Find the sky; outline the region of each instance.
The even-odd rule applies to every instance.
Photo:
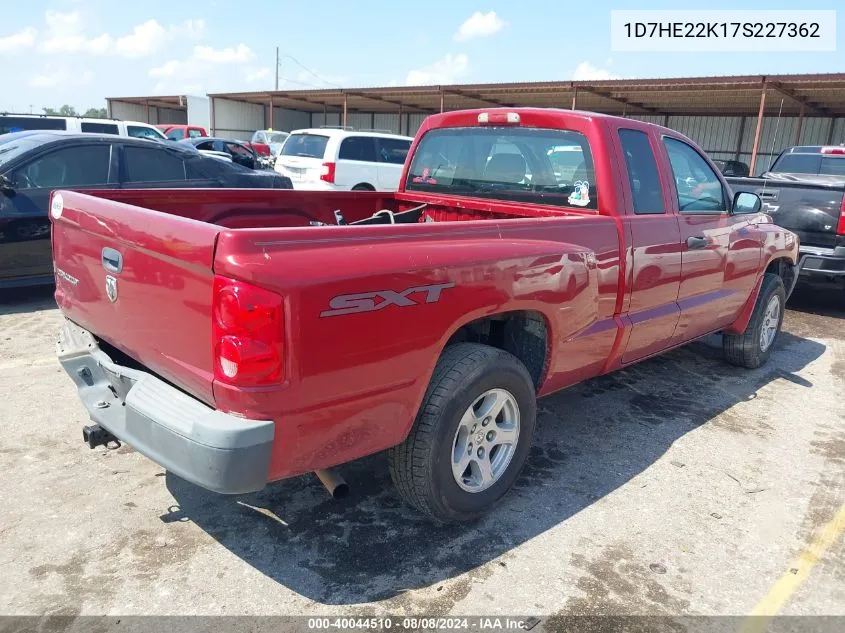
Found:
[[[0,111],[29,112],[69,104],[80,110],[106,106],[104,98],[274,89],[275,47],[280,47],[280,89],[467,83],[723,75],[845,72],[845,7],[840,0],[813,2],[812,9],[840,9],[837,19],[837,52],[691,53],[613,52],[610,41],[610,10],[622,8],[675,9],[678,2],[650,2],[634,7],[598,0],[577,3],[569,0],[490,2],[435,0],[406,4],[376,0],[365,1],[286,2],[279,0],[146,0],[119,4],[111,0],[32,0],[14,3],[14,11],[4,11],[0,27],[0,67],[3,71]],[[710,0],[701,9],[795,9],[799,3],[770,0],[738,3]]]

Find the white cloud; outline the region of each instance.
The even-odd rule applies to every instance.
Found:
[[[495,11],[491,11],[485,14],[477,11],[461,25],[454,36],[454,41],[464,41],[475,38],[489,36],[498,32],[508,24],[498,16]]]
[[[8,52],[13,53],[20,51],[22,49],[31,47],[34,43],[38,32],[33,28],[29,27],[7,36],[0,37],[0,53]]]
[[[149,76],[156,78],[175,76],[180,68],[180,62],[176,60],[171,60],[162,65],[162,66],[150,69]]]
[[[38,47],[41,52],[51,54],[86,52],[97,55],[107,53],[112,43],[112,38],[107,34],[89,38],[82,33],[80,13],[76,12],[64,13],[50,10],[45,13],[45,20],[47,27],[47,32],[45,37],[41,42]]]
[[[167,30],[157,21],[152,19],[134,27],[132,33],[117,39],[115,43],[116,53],[128,58],[137,58],[147,56],[153,53],[161,47],[168,35]]]
[[[578,65],[573,73],[573,80],[578,80],[582,81],[591,80],[606,80],[620,78],[604,68],[598,68],[585,61]]]
[[[460,78],[466,75],[469,69],[469,62],[468,57],[464,54],[456,54],[458,55],[447,54],[444,57],[429,65],[420,69],[414,69],[409,72],[406,78],[406,85],[449,84],[455,83]]]
[[[78,11],[63,13],[51,10],[44,13],[47,30],[45,38],[38,47],[41,52],[49,54],[68,53],[86,53],[101,55],[112,52],[124,57],[132,59],[149,56],[163,48],[166,43],[181,37],[196,40],[203,36],[205,29],[205,20],[187,20],[179,25],[164,26],[155,19],[151,19],[135,26],[129,34],[118,37],[105,33],[96,37],[89,37],[84,32],[82,19]]]
[[[271,69],[266,67],[262,68],[253,68],[247,69],[246,74],[246,81],[249,83],[257,83],[269,78],[271,75]]]
[[[58,88],[70,86],[81,86],[91,84],[93,80],[93,73],[90,71],[86,71],[80,74],[76,70],[72,70],[68,68],[63,68],[55,71],[33,75],[28,82],[29,86],[35,88]]]
[[[251,49],[243,43],[220,49],[197,44],[189,57],[179,60],[169,60],[160,66],[152,68],[147,72],[149,76],[158,80],[153,92],[199,93],[210,90],[210,85],[219,85],[224,77],[232,80],[232,76],[221,72],[221,68],[228,67],[239,73],[238,77],[241,82],[254,83],[269,79],[271,72],[270,68],[243,67],[254,55]],[[191,84],[186,84],[186,78],[190,78]]]
[[[193,56],[197,60],[215,63],[223,63],[242,62],[249,61],[253,56],[251,49],[243,43],[241,43],[234,47],[228,47],[217,50],[211,47],[198,45],[194,47]]]

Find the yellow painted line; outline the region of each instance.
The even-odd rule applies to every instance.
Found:
[[[770,619],[776,615],[809,576],[812,569],[845,530],[845,504],[839,508],[834,518],[822,527],[804,550],[792,563],[789,569],[772,587],[764,598],[758,602],[745,621],[740,629],[740,633],[762,633],[768,626]]]
[[[49,357],[45,358],[33,359],[28,360],[24,359],[5,363],[0,363],[0,371],[10,369],[16,369],[34,366],[39,366],[58,365],[58,360],[54,357]]]

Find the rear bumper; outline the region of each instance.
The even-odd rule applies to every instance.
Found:
[[[249,420],[218,411],[148,373],[116,364],[99,347],[90,332],[67,320],[60,331],[57,352],[59,361],[76,385],[80,397],[92,420],[161,466],[190,482],[218,493],[237,494],[261,490],[267,482],[274,432],[274,422]]]
[[[845,276],[845,246],[838,246],[834,248],[827,248],[807,246],[800,246],[800,275],[837,276]]]

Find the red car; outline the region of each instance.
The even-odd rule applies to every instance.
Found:
[[[628,119],[563,110],[489,109],[445,113],[429,117],[416,135],[398,193],[369,192],[125,190],[54,194],[51,202],[57,302],[66,319],[60,333],[59,357],[95,423],[85,431],[92,446],[117,437],[189,482],[223,493],[256,491],[275,480],[324,469],[387,449],[392,478],[402,498],[439,521],[459,521],[478,516],[508,492],[527,458],[535,425],[535,398],[628,365],[714,332],[722,332],[727,361],[754,369],[769,359],[797,273],[797,236],[773,224],[753,193],[732,194],[720,172],[696,145],[673,130]]]
[[[204,127],[192,125],[172,124],[160,124],[155,126],[164,133],[167,138],[174,140],[181,140],[202,137],[209,137],[208,133]]]

